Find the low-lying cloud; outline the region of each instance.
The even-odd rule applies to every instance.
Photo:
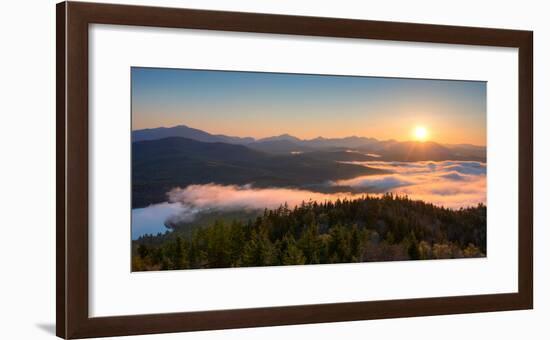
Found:
[[[132,210],[133,223],[132,238],[157,230],[161,232],[166,229],[163,226],[181,222],[192,222],[201,212],[267,209],[276,208],[286,203],[291,208],[304,202],[313,201],[321,202],[347,198],[352,199],[366,195],[377,196],[389,192],[399,195],[406,195],[413,199],[421,200],[454,209],[471,206],[486,202],[486,163],[449,161],[439,162],[389,162],[371,161],[352,163],[385,170],[388,174],[364,176],[326,183],[326,188],[330,191],[341,191],[334,193],[325,193],[301,189],[281,188],[256,188],[251,185],[221,185],[217,184],[191,185],[184,188],[175,188],[168,192],[168,202]]]
[[[184,188],[174,188],[168,194],[169,202],[178,203],[194,208],[194,212],[206,209],[229,210],[276,208],[285,203],[292,207],[308,201],[316,201],[320,202],[346,198],[357,198],[366,194],[375,195],[391,192],[400,195],[406,195],[413,199],[418,199],[451,208],[457,208],[471,206],[486,202],[486,164],[478,162],[463,162],[455,161],[433,162],[386,162],[370,161],[354,163],[374,168],[389,170],[389,174],[362,176],[350,179],[334,181],[327,183],[327,187],[342,188],[341,192],[333,193],[324,193],[300,189],[282,188],[256,188],[251,185],[220,185],[216,184],[196,185],[191,185]]]
[[[418,199],[451,208],[457,208],[475,205],[486,202],[486,164],[479,162],[446,161],[440,162],[387,162],[369,161],[367,162],[352,162],[356,164],[389,171],[389,174],[365,176],[349,179],[330,182],[329,185],[339,187],[349,187],[371,193],[381,193],[390,192],[401,195],[407,195],[413,199]]]
[[[177,202],[199,209],[214,209],[225,210],[277,208],[286,202],[291,208],[303,202],[314,201],[320,202],[346,198],[353,196],[362,196],[348,193],[341,193],[329,194],[305,190],[284,188],[255,188],[250,185],[239,186],[232,185],[205,184],[207,185],[191,185],[184,188],[177,188],[173,189],[168,193],[169,201],[174,203]]]

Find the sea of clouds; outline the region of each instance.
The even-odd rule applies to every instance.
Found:
[[[342,188],[342,192],[330,193],[324,193],[300,189],[284,188],[256,188],[251,185],[221,185],[217,184],[191,185],[184,188],[174,188],[168,194],[169,203],[181,203],[196,213],[207,209],[226,210],[276,208],[285,203],[292,207],[308,201],[316,201],[320,202],[346,198],[357,198],[366,194],[377,195],[389,192],[400,195],[406,195],[413,199],[417,199],[454,209],[462,207],[474,206],[486,202],[486,163],[468,161],[416,162],[391,162],[369,161],[352,163],[374,168],[386,170],[387,174],[361,176],[354,178],[328,182],[325,186],[330,187]]]
[[[184,188],[175,188],[168,192],[168,202],[132,210],[133,226],[132,234],[134,238],[141,234],[143,230],[153,230],[155,226],[181,222],[191,222],[200,212],[211,211],[228,211],[246,209],[276,208],[285,203],[291,208],[304,202],[313,201],[320,202],[345,198],[352,199],[366,195],[380,195],[389,192],[428,202],[453,209],[472,206],[486,202],[486,163],[468,161],[416,162],[395,162],[369,161],[351,163],[389,171],[385,174],[371,175],[334,181],[325,183],[327,188],[337,189],[337,193],[324,193],[300,189],[282,188],[256,188],[251,185],[221,185],[217,184],[191,185]]]
[[[389,171],[387,174],[364,176],[331,182],[330,185],[340,187],[350,187],[372,193],[381,193],[390,192],[401,195],[407,195],[411,198],[422,200],[454,209],[462,207],[474,206],[480,203],[486,203],[486,164],[481,162],[467,161],[447,161],[435,162],[431,161],[419,162],[389,162],[370,161],[366,162],[351,162],[351,163]]]

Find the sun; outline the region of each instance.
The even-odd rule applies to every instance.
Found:
[[[425,141],[428,137],[428,130],[423,126],[415,126],[413,134],[415,139],[419,141]]]

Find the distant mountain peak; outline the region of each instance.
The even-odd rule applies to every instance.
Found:
[[[287,133],[282,134],[277,136],[268,137],[257,140],[259,142],[275,141],[279,141],[284,140],[297,142],[301,141],[300,139]]]
[[[170,137],[181,137],[209,143],[216,142],[221,142],[233,144],[247,144],[256,141],[250,137],[245,137],[243,138],[218,134],[218,135],[211,134],[204,131],[186,126],[186,125],[181,124],[170,127],[166,127],[152,128],[132,131],[132,141],[135,142],[137,141],[154,140]]]

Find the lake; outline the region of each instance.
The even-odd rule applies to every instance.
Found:
[[[143,208],[138,208],[132,209],[132,226],[131,231],[132,239],[134,240],[145,234],[151,234],[155,235],[158,233],[163,233],[169,230],[165,225],[165,221],[172,216],[178,214],[181,209],[181,203],[170,203],[166,202],[164,203],[151,205]]]

